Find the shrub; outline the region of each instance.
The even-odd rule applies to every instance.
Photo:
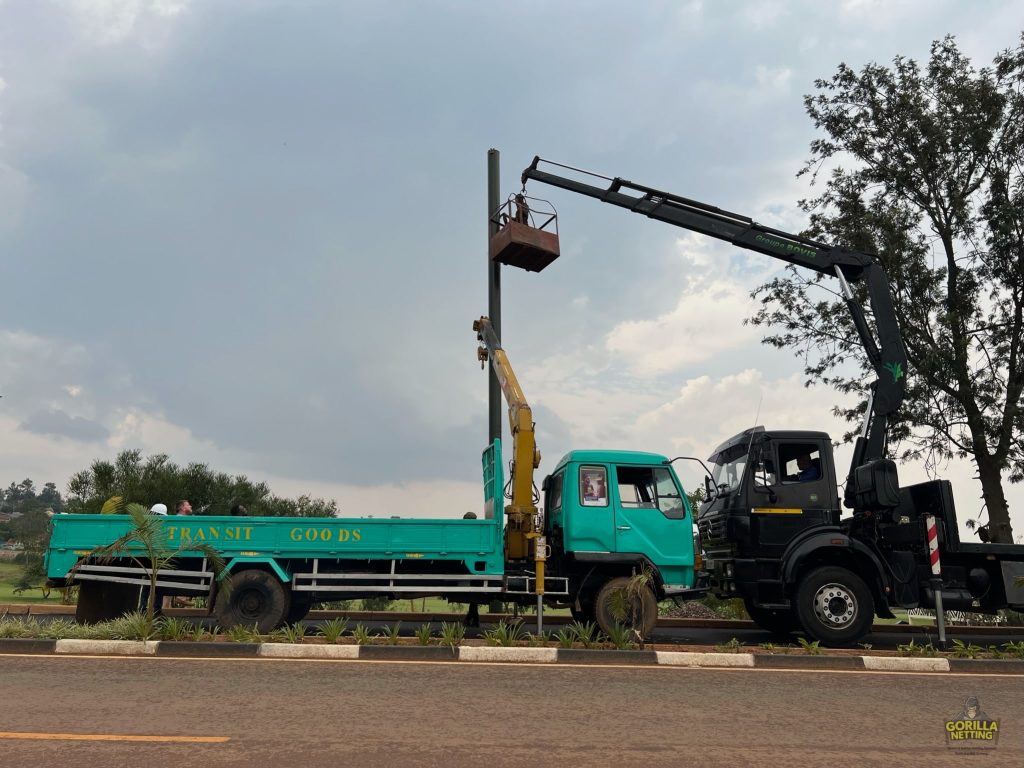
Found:
[[[555,635],[559,645],[562,648],[569,649],[573,647],[577,636],[572,626],[571,625],[561,628]]]
[[[179,617],[165,617],[157,622],[157,632],[159,639],[167,641],[182,641],[188,639],[192,636],[193,630],[192,622]]]
[[[809,641],[803,637],[799,637],[798,641],[802,649],[809,655],[821,655],[823,649],[820,647],[820,641]]]
[[[916,641],[912,639],[910,643],[906,644],[897,645],[897,651],[900,656],[915,657],[933,657],[938,656],[938,651],[930,641],[923,644],[916,644]],[[979,647],[978,652],[983,651]]]
[[[430,645],[432,638],[432,631],[429,623],[423,623],[419,625],[415,631],[415,636],[420,646],[425,646]]]
[[[583,623],[578,621],[571,624],[569,628],[574,635],[575,639],[581,643],[585,649],[593,648],[597,641],[597,637],[598,633],[596,625],[592,622]]]
[[[743,645],[744,644],[735,637],[726,642],[716,645],[715,648],[717,652],[726,653],[739,653]]]
[[[259,632],[255,624],[251,628],[240,624],[230,627],[227,631],[227,636],[232,642],[245,643],[258,643],[262,641],[262,637]]]
[[[387,644],[392,645],[398,645],[400,640],[400,630],[401,622],[399,621],[386,628],[386,632],[383,636]]]
[[[518,622],[507,622],[503,620],[494,629],[488,630],[483,633],[485,639],[490,646],[512,646],[517,644],[520,640],[524,639],[525,635],[522,624]]]
[[[347,630],[348,623],[347,619],[334,618],[323,623],[320,627],[320,634],[325,638],[326,642],[332,644],[337,643]]]
[[[366,645],[370,643],[371,636],[369,631],[366,626],[359,622],[352,631],[352,635],[357,645]]]
[[[465,629],[461,623],[455,622],[443,622],[441,625],[441,640],[443,644],[447,645],[453,649],[460,645],[465,636]]]
[[[620,650],[632,649],[636,647],[634,640],[636,633],[632,627],[616,623],[610,629],[607,635],[607,638],[614,648]]]

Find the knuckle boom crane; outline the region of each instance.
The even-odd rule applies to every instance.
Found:
[[[895,463],[887,456],[887,429],[906,393],[907,356],[886,273],[874,256],[758,224],[749,217],[617,177],[611,178],[536,157],[522,173],[522,183],[539,182],[593,198],[663,222],[718,239],[836,279],[874,376],[841,501],[830,439],[826,432],[768,430],[757,425],[721,443],[709,458],[713,465],[699,519],[711,589],[721,596],[742,598],[753,621],[775,634],[802,631],[828,645],[849,645],[869,633],[874,615],[892,617],[891,607],[945,607],[985,612],[1024,605],[1024,545],[960,543],[950,482],[938,479],[901,488]],[[871,308],[872,324],[850,285],[862,285]],[[928,540],[937,537],[938,549],[931,555]],[[852,517],[841,518],[841,505],[853,510]]]

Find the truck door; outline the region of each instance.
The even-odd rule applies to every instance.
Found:
[[[578,483],[575,488],[566,488],[563,493],[562,506],[568,505],[570,493],[576,497],[571,500],[576,510],[574,514],[564,516],[565,528],[565,548],[570,551],[609,553],[615,551],[615,520],[608,489],[608,466],[584,464],[579,466],[574,480]]]
[[[805,528],[826,523],[838,522],[838,500],[830,448],[816,441],[808,440],[778,440],[765,443],[755,458],[752,475],[753,493],[751,497],[751,525],[752,541],[760,545],[762,554],[770,554],[767,550],[778,549],[778,555],[797,532]]]
[[[692,519],[688,512],[688,505],[668,467],[617,465],[615,469],[616,478],[615,513],[616,551],[623,553],[642,553],[663,571],[667,568],[693,567]]]

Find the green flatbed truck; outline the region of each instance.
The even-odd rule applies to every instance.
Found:
[[[257,626],[261,632],[304,617],[314,602],[381,596],[396,598],[442,596],[453,602],[476,604],[494,601],[569,607],[577,617],[596,621],[606,632],[616,621],[612,597],[635,573],[650,573],[649,583],[636,598],[635,623],[646,634],[654,627],[658,600],[700,596],[705,592],[694,535],[693,511],[669,460],[657,454],[616,451],[575,451],[567,454],[543,483],[546,515],[535,506],[532,470],[540,461],[533,442],[531,414],[502,351],[483,317],[475,326],[503,383],[510,406],[515,459],[510,474],[511,503],[506,506],[501,440],[495,440],[482,454],[484,505],[481,519],[280,518],[276,517],[169,516],[161,521],[170,547],[185,539],[205,542],[220,553],[227,564],[219,580],[201,552],[186,552],[169,567],[158,571],[157,587],[162,595],[206,596],[219,626]],[[131,530],[131,517],[124,515],[56,515],[45,561],[51,586],[79,585],[77,620],[90,623],[134,610],[151,579],[142,548],[126,549],[120,557],[99,562],[89,554]]]

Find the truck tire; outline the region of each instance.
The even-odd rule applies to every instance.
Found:
[[[616,577],[605,583],[598,592],[594,605],[594,612],[598,628],[607,635],[617,624],[629,626],[638,631],[644,638],[648,638],[657,623],[657,601],[649,587],[644,587],[635,600],[639,602],[630,607],[624,620],[617,618],[613,609],[616,592],[626,589],[630,581],[628,577]]]
[[[285,621],[290,605],[289,593],[277,577],[269,572],[253,569],[236,571],[228,579],[230,587],[226,590],[222,587],[216,598],[214,614],[219,625],[224,628],[240,625],[256,629],[259,633],[268,633]]]
[[[782,636],[791,634],[798,630],[800,625],[792,610],[768,609],[755,605],[750,599],[745,599],[744,604],[747,612],[751,619],[761,628],[773,634]]]
[[[808,572],[801,580],[797,588],[795,613],[802,627],[811,638],[827,646],[839,647],[850,645],[868,633],[872,624],[874,611],[873,599],[865,582],[856,574],[845,568],[826,565]]]

